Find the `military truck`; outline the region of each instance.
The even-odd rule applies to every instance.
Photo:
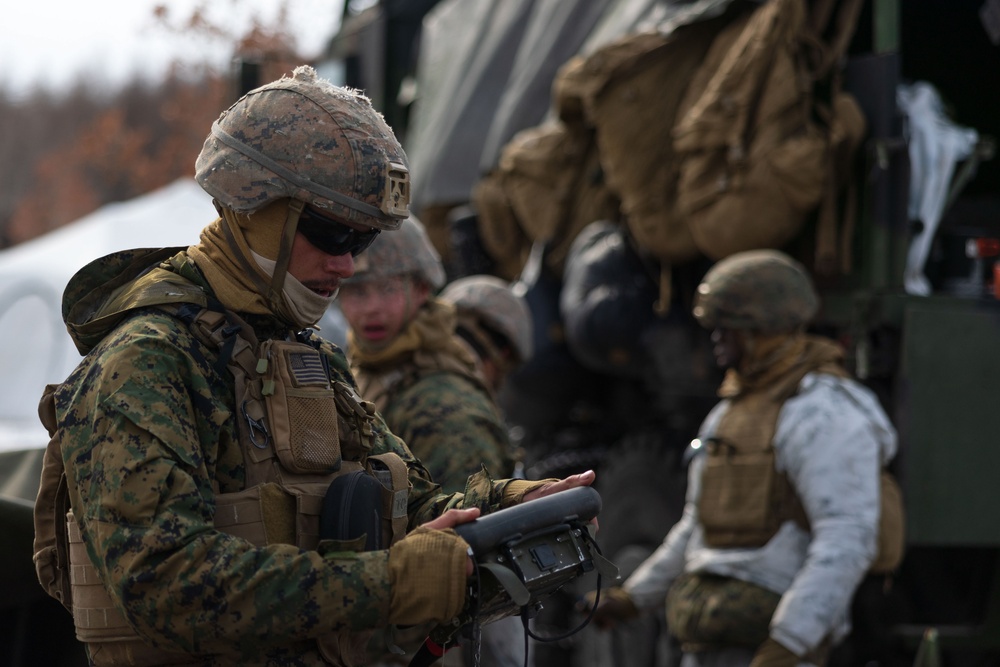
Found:
[[[900,453],[894,464],[907,504],[907,555],[894,577],[866,580],[856,596],[854,637],[832,659],[839,664],[911,665],[924,632],[934,627],[947,665],[995,665],[1000,658],[1000,488],[991,479],[1000,461],[993,412],[1000,396],[1000,256],[1000,167],[991,157],[1000,119],[1000,91],[989,83],[1000,53],[1000,4],[994,0],[862,1],[840,69],[844,86],[862,109],[867,129],[848,167],[857,219],[843,234],[840,257],[851,257],[838,271],[815,272],[824,304],[814,328],[844,343],[852,370],[879,395],[900,432]],[[567,345],[564,274],[552,270],[553,243],[534,243],[516,260],[517,276],[485,244],[475,194],[518,133],[553,120],[553,83],[564,63],[630,33],[679,23],[712,20],[741,0],[655,1],[444,0],[411,4],[384,0],[354,14],[350,10],[321,67],[343,74],[345,83],[368,91],[402,138],[412,164],[414,210],[427,224],[453,275],[482,271],[519,279],[531,299],[539,353],[505,394],[505,405],[526,452],[526,471],[539,475],[597,466],[604,496],[611,499],[601,520],[604,545],[626,570],[665,534],[682,498],[684,445],[713,401],[718,376],[708,357],[707,336],[687,317],[692,291],[712,260],[702,256],[671,267],[670,309],[662,307],[661,268],[639,245],[591,232],[632,264],[601,267],[588,280],[618,283],[604,303],[605,328],[592,334],[593,347]],[[783,247],[815,269],[816,217]],[[919,133],[928,120],[907,104],[929,89],[939,94],[935,131]],[[546,664],[585,664],[571,640],[547,656]],[[634,664],[665,664],[661,646],[648,648]]]

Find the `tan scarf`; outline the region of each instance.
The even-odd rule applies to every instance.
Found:
[[[748,352],[749,358],[742,360],[739,367],[728,369],[717,394],[723,398],[734,398],[746,393],[762,391],[774,392],[775,398],[786,398],[794,393],[802,377],[809,372],[816,371],[828,373],[842,377],[850,376],[843,366],[844,350],[840,345],[826,338],[804,334],[757,337]]]
[[[250,215],[236,213],[228,209],[221,209],[222,217],[216,219],[203,230],[199,244],[190,247],[188,253],[210,284],[216,296],[225,307],[236,312],[263,315],[276,315],[287,323],[298,327],[309,326],[312,322],[301,322],[287,302],[287,296],[283,295],[274,302],[269,297],[272,276],[253,257],[254,252],[267,259],[274,260],[278,257],[282,236],[288,216],[289,199],[281,199]]]

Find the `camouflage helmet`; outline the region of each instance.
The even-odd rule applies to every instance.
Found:
[[[697,289],[693,314],[704,328],[747,329],[764,333],[780,333],[794,330],[804,326],[812,319],[818,308],[818,297],[810,277],[803,266],[783,253],[773,250],[752,250],[732,255],[716,263],[707,273]]]
[[[401,275],[413,275],[421,279],[435,292],[445,284],[446,276],[440,256],[432,244],[422,223],[412,215],[401,223],[399,230],[390,234],[380,234],[369,248],[355,258],[355,271],[353,276],[343,281],[345,285],[353,284]]]
[[[506,340],[517,356],[519,362],[523,363],[531,357],[533,345],[533,326],[531,313],[525,300],[506,281],[491,275],[472,275],[455,280],[446,286],[438,298],[454,305],[459,313],[460,320],[467,314],[484,327],[497,333]]]
[[[356,91],[339,87],[317,76],[313,67],[299,66],[292,75],[248,92],[216,120],[196,162],[196,181],[223,206],[239,213],[254,213],[277,199],[288,198],[300,201],[348,221],[383,230],[395,230],[408,214],[409,176],[405,153],[391,130],[367,98]]]

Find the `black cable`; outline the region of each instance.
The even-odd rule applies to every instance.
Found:
[[[534,633],[526,626],[526,631],[529,636],[537,641],[546,642],[551,642],[560,641],[569,637],[579,632],[589,624],[593,617],[596,609],[596,601],[595,604],[588,614],[587,618],[577,627],[562,634],[548,637],[543,637]],[[601,575],[597,574],[597,582],[599,592],[601,585]],[[595,601],[599,599],[599,594],[595,597]]]
[[[529,635],[530,631],[528,626],[529,622],[527,614],[527,607],[523,607],[521,615],[522,624],[524,631],[524,667],[529,667]]]
[[[563,640],[579,632],[592,621],[599,603],[602,584],[602,576],[598,571],[597,576],[597,591],[594,603],[587,616],[580,625],[573,629],[557,636],[545,637],[535,634],[530,628],[528,615],[529,611],[529,605],[522,606],[520,615],[524,629],[524,667],[529,667],[529,638],[542,642],[551,642]],[[469,554],[473,561],[474,589],[471,594],[469,614],[472,620],[473,659],[477,667],[480,656],[481,648],[481,630],[479,622],[479,615],[481,600],[481,590],[480,567],[470,548]],[[589,544],[599,555],[603,555],[601,549],[585,526],[580,534],[584,535]],[[410,667],[415,667],[419,664],[431,664],[429,663],[417,663],[416,658],[410,663]]]
[[[481,631],[479,621],[479,609],[481,602],[481,585],[479,565],[470,546],[467,552],[473,563],[473,574],[475,582],[474,586],[475,588],[470,607],[470,613],[472,620],[473,662],[478,667],[480,659],[481,647]]]
[[[597,578],[597,593],[595,597],[595,602],[584,621],[575,628],[560,635],[545,637],[540,636],[531,631],[526,622],[525,625],[526,634],[537,641],[546,642],[560,641],[569,637],[583,630],[591,621],[595,614],[597,606],[600,600],[600,592],[602,584],[602,577],[598,571]],[[599,546],[590,534],[589,530],[583,529],[582,533],[586,538],[592,547],[598,554],[602,554]],[[524,609],[521,614],[525,614]]]

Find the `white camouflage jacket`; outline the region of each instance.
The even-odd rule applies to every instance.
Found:
[[[804,376],[797,393],[780,410],[773,443],[778,471],[786,471],[803,504],[812,528],[810,533],[789,520],[769,542],[760,548],[715,549],[706,547],[696,511],[704,456],[696,454],[691,462],[685,511],[658,548],[622,585],[640,609],[650,609],[664,604],[668,587],[680,573],[699,571],[734,577],[770,589],[783,596],[771,622],[771,637],[801,656],[829,636],[836,642],[849,632],[849,611],[852,595],[875,556],[879,514],[879,486],[877,470],[891,460],[897,450],[897,434],[873,393],[856,381],[815,373]],[[709,413],[698,434],[702,441],[712,436],[730,402],[723,400]]]

